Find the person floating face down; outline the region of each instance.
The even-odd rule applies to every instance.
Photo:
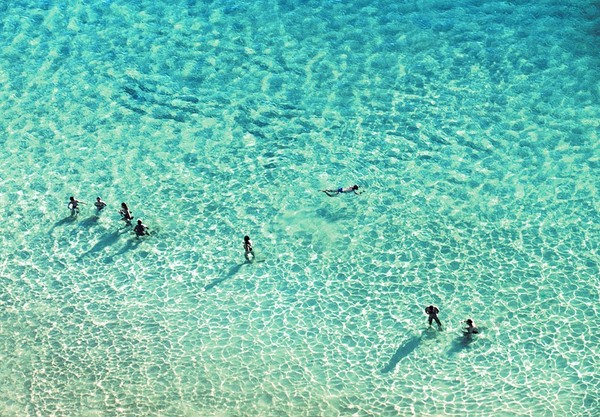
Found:
[[[79,204],[86,204],[74,198],[74,196],[70,196],[69,200],[68,207],[71,211],[71,216],[75,216],[79,214],[80,212],[79,208]]]
[[[134,231],[137,237],[146,236],[144,235],[149,235],[148,230],[148,226],[144,225],[141,219],[138,219],[137,222],[136,226],[134,227]]]
[[[429,326],[431,326],[433,321],[435,321],[438,326],[439,329],[441,329],[442,325],[437,315],[439,313],[439,309],[436,307],[432,305],[429,306],[425,308],[425,312],[428,316],[428,320]]]
[[[251,256],[254,260],[254,256],[252,242],[249,236],[245,235],[247,236],[244,236],[244,243],[243,243],[245,254],[245,259],[249,261],[251,260],[250,258]]]
[[[330,189],[326,190],[320,190],[325,193],[330,197],[336,196],[336,195],[344,193],[353,193],[357,195],[361,194],[362,193],[358,192],[359,186],[357,185],[353,185],[349,187],[341,187],[337,189],[333,190]]]

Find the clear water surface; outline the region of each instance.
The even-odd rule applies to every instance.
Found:
[[[596,1],[426,1],[350,0],[160,1],[16,0],[0,4],[0,162],[0,416],[600,416],[598,198],[600,101],[599,62],[600,9]],[[139,241],[119,220],[118,207],[124,200],[154,234]],[[438,306],[445,331],[428,329],[423,308],[432,303]],[[318,190],[358,184],[365,193],[330,198]],[[241,240],[246,233],[253,238],[257,260],[245,264]],[[472,317],[482,332],[468,339],[461,335],[462,320]],[[76,218],[70,217],[66,204],[70,194],[87,203]],[[98,218],[91,205],[98,195],[110,205]]]

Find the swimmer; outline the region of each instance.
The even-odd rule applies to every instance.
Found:
[[[319,190],[325,193],[330,197],[332,197],[342,193],[353,193],[357,195],[361,194],[363,192],[358,192],[359,187],[358,185],[354,185],[352,186],[343,188],[341,187],[335,190]]]
[[[428,319],[429,326],[431,327],[432,323],[434,320],[437,324],[439,329],[441,330],[442,326],[442,325],[437,315],[439,313],[439,309],[436,307],[432,305],[429,306],[425,308],[425,313],[429,316]]]
[[[81,204],[85,204],[85,203],[75,199],[72,195],[69,199],[68,207],[71,211],[71,216],[75,216],[79,214],[80,212],[78,205]]]
[[[243,243],[245,254],[245,259],[250,262],[250,255],[252,255],[252,259],[256,258],[255,257],[253,250],[252,242],[249,236],[245,235],[247,236],[244,236],[244,243]]]
[[[98,213],[99,213],[108,205],[99,197],[97,197],[96,201],[94,204]]]
[[[121,209],[119,210],[119,214],[121,214],[121,220],[123,220],[127,226],[132,226],[131,221],[133,218],[132,214],[129,210],[127,205],[124,201],[121,205]]]
[[[467,319],[467,320],[463,322],[467,324],[467,326],[463,331],[464,334],[466,335],[475,334],[479,333],[478,329],[475,325],[472,319]]]
[[[143,223],[141,219],[139,219],[137,220],[137,224],[133,229],[137,237],[143,236],[145,235],[149,235],[148,230],[147,232],[148,227],[145,225]]]

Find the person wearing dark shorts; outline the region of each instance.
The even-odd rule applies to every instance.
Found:
[[[244,241],[243,245],[244,247],[245,255],[244,255],[246,260],[249,261],[255,257],[253,250],[253,245],[251,240],[250,237],[246,235],[245,237],[244,235]]]
[[[429,326],[431,326],[433,321],[435,321],[440,329],[441,329],[442,325],[437,315],[439,313],[439,309],[436,307],[432,305],[429,306],[425,308],[425,312],[428,316],[428,320]]]
[[[479,333],[479,331],[472,319],[467,319],[464,323],[468,324],[466,325],[468,326],[464,328],[463,333],[466,335],[475,334]]]
[[[71,211],[71,216],[73,217],[77,216],[80,212],[79,208],[79,204],[86,204],[74,198],[74,196],[70,196],[69,200],[68,207]]]
[[[94,204],[98,213],[99,213],[108,205],[99,197],[97,197],[96,201]]]
[[[127,226],[131,226],[131,221],[133,218],[133,216],[125,202],[122,202],[121,207],[120,211],[119,209],[119,214],[121,214],[121,220],[124,221]]]
[[[357,184],[349,187],[341,187],[337,189],[333,190],[330,189],[326,190],[320,190],[325,193],[330,197],[337,196],[335,195],[346,193],[353,193],[357,195],[362,194],[356,190],[360,189],[358,185]]]
[[[149,235],[148,231],[148,227],[144,224],[143,223],[141,219],[139,219],[137,220],[137,224],[134,228],[134,231],[137,237],[146,236],[144,235]]]

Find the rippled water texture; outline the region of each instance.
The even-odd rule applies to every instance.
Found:
[[[598,41],[600,18],[598,2],[372,1],[137,1],[8,1],[0,4],[0,162],[0,416],[577,416],[600,416],[598,198],[600,99]],[[138,240],[116,213],[123,201],[149,228],[152,235]],[[428,329],[424,306],[437,304],[444,330]],[[329,197],[318,190],[354,185],[363,193]],[[243,235],[253,238],[256,260],[244,261]],[[71,195],[84,202],[78,216],[71,216],[66,204]],[[468,338],[460,330],[470,316],[481,332]],[[100,195],[109,205],[98,217],[92,204]]]

